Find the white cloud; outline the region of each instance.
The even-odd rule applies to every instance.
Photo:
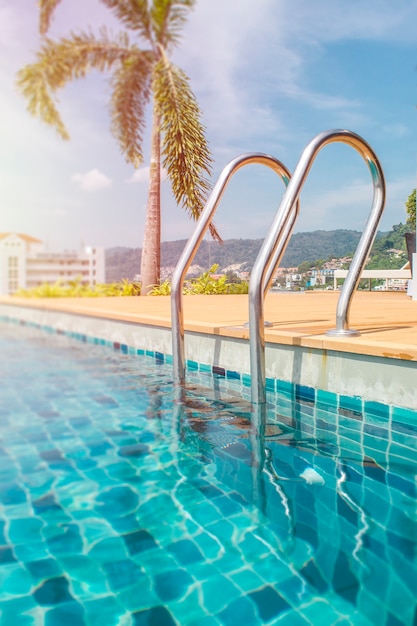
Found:
[[[104,174],[97,169],[93,169],[88,172],[84,174],[76,173],[71,178],[72,181],[78,183],[81,189],[88,192],[92,192],[103,189],[108,188],[112,185],[112,180]]]
[[[148,183],[149,179],[150,167],[148,166],[143,166],[143,167],[136,169],[130,178],[125,181],[130,184],[141,183]],[[163,168],[161,176],[162,182],[167,179],[167,171]]]
[[[129,184],[140,183],[147,183],[149,180],[149,176],[150,168],[149,166],[145,166],[140,168],[136,169],[130,178],[125,181],[129,183]]]

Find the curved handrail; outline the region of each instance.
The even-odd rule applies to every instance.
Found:
[[[249,310],[251,389],[252,403],[264,403],[266,399],[265,386],[265,345],[264,334],[263,287],[272,256],[277,247],[281,250],[281,257],[285,250],[289,237],[284,240],[284,231],[311,167],[319,151],[326,145],[333,142],[341,142],[346,143],[356,149],[367,163],[371,173],[373,185],[373,200],[370,214],[350,267],[338,301],[336,316],[336,329],[327,332],[335,336],[357,335],[357,331],[349,329],[348,316],[352,297],[376,234],[377,228],[385,203],[385,184],[383,172],[377,157],[370,146],[358,135],[348,130],[333,129],[318,134],[305,148],[290,180],[267,236],[262,245],[252,270],[249,288]],[[275,254],[274,263],[278,264],[280,259]]]
[[[250,164],[261,164],[269,167],[276,172],[287,186],[291,176],[287,168],[277,159],[269,155],[258,153],[248,153],[235,158],[224,167],[213,189],[199,218],[194,232],[189,239],[181,255],[173,274],[171,286],[171,316],[174,382],[181,384],[185,382],[185,360],[184,337],[183,308],[183,283],[188,269],[209,226],[211,220],[228,183],[234,173],[244,166]],[[296,202],[294,211],[289,211],[284,223],[284,227],[289,234],[292,230],[298,208],[298,202]],[[271,268],[265,268],[263,283],[263,290],[267,289],[272,276],[273,269],[271,261]],[[275,259],[277,255],[281,256],[281,249],[278,242],[272,246],[271,259]]]

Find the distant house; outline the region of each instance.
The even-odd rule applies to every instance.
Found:
[[[80,251],[46,252],[42,241],[26,234],[10,233],[0,233],[0,295],[7,295],[12,294],[20,288],[29,289],[46,282],[53,283],[59,280],[64,284],[77,278],[83,283],[91,286],[105,281],[105,264],[104,249],[87,247]]]
[[[334,277],[334,268],[329,268],[315,269],[315,268],[310,271],[310,277],[307,285],[314,287],[315,286],[324,286],[327,284],[332,284]]]

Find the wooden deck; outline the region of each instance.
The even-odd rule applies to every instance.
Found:
[[[360,331],[360,336],[344,338],[327,337],[325,331],[335,327],[335,314],[339,292],[296,292],[292,293],[269,293],[265,302],[265,319],[273,325],[265,329],[266,342],[384,357],[412,361],[417,361],[417,301],[412,301],[404,292],[356,292],[352,302],[349,321],[350,327]],[[141,324],[165,328],[170,327],[170,297],[133,297],[54,299],[26,299],[10,297],[2,297],[0,304],[37,308]],[[242,326],[248,321],[248,297],[243,295],[228,296],[185,296],[184,301],[185,330],[208,334],[244,338],[248,337],[248,330]]]

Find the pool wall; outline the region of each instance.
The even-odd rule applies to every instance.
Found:
[[[417,362],[366,355],[275,343],[266,343],[266,363],[267,389],[274,392],[286,384],[321,390],[346,396],[359,397],[366,401],[372,401],[409,409],[417,409],[416,377]],[[166,362],[172,360],[171,330],[167,327],[148,325],[36,308],[0,304],[0,318],[30,324],[67,333],[85,341],[104,341],[122,345],[127,349],[163,355]],[[250,382],[250,360],[248,340],[228,336],[224,334],[193,332],[187,331],[185,337],[187,366],[189,370],[206,372],[210,371],[231,378],[241,379],[247,386]]]

